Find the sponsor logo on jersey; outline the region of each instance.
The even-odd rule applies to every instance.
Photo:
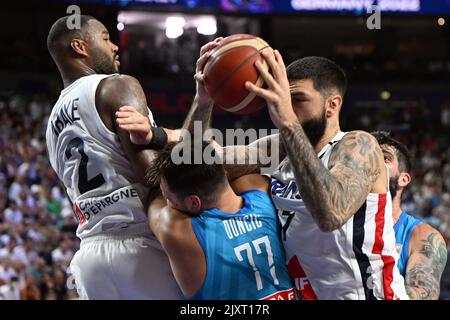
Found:
[[[92,217],[100,213],[105,209],[121,201],[132,198],[139,198],[137,190],[131,187],[127,187],[116,191],[112,193],[107,196],[94,198],[90,198],[86,200],[75,201],[74,206],[74,211],[80,225],[87,223]]]

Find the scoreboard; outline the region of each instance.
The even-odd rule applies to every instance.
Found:
[[[368,8],[375,4],[382,12],[393,14],[432,15],[443,15],[450,14],[450,0],[67,0],[59,0],[59,2],[82,3],[93,3],[109,5],[127,6],[170,7],[184,9],[205,9],[214,12],[225,12],[275,14],[321,14],[325,13],[332,14],[341,14],[360,15],[365,14]]]

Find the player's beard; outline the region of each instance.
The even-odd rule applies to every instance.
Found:
[[[114,58],[112,61],[106,56],[102,56],[98,55],[94,60],[94,64],[95,72],[98,74],[111,74],[118,73],[119,71]]]
[[[389,189],[392,199],[394,199],[396,195],[397,191],[397,187],[399,176],[394,176],[389,178]]]
[[[323,136],[325,132],[327,124],[326,111],[324,107],[322,113],[318,118],[314,118],[309,120],[306,120],[303,124],[302,122],[302,127],[306,135],[309,139],[312,145],[312,146],[316,146],[317,144]]]

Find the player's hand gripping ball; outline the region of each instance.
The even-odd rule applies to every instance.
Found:
[[[265,105],[265,101],[261,98],[250,92],[245,87],[245,82],[249,81],[260,87],[265,85],[263,80],[255,66],[257,60],[261,61],[264,67],[267,71],[269,67],[260,52],[266,48],[270,48],[267,42],[260,38],[249,34],[237,34],[225,38],[221,41],[219,46],[212,50],[203,70],[205,87],[207,92],[210,96],[216,105],[227,111],[239,114],[248,114],[256,111]]]

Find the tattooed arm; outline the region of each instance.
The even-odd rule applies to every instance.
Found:
[[[202,134],[206,130],[210,128],[211,124],[211,116],[213,107],[213,103],[210,101],[203,101],[196,95],[193,102],[190,110],[183,124],[182,128],[187,130],[193,134],[194,128],[194,122],[198,121],[202,123]]]
[[[440,280],[447,261],[447,247],[441,234],[436,230],[427,224],[423,223],[414,228],[412,234],[409,244],[409,249],[410,253],[406,268],[405,285],[407,293],[412,300],[438,300],[440,293]]]
[[[286,156],[286,152],[283,146],[280,142],[279,134],[273,134],[261,138],[247,145],[243,145],[227,146],[219,149],[224,160],[225,168],[229,182],[245,175],[255,173],[264,173],[262,169],[265,168],[269,172],[275,170],[281,160]]]
[[[297,183],[301,186],[300,193],[305,203],[319,227],[323,231],[332,231],[342,226],[361,206],[374,186],[382,170],[386,170],[383,163],[383,158],[379,145],[371,135],[362,131],[354,131],[347,133],[344,137],[336,146],[332,153],[329,163],[329,169],[324,166],[313,149],[300,124],[297,123],[283,128],[280,133],[283,140],[294,171]]]

